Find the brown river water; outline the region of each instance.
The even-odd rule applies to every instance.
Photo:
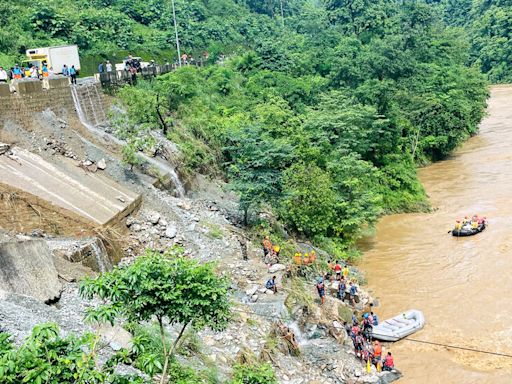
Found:
[[[434,212],[427,214],[403,214],[384,217],[378,224],[375,236],[363,242],[364,256],[360,266],[366,273],[370,289],[381,304],[376,310],[381,320],[412,308],[423,310],[427,323],[425,328],[410,337],[428,341],[508,354],[512,355],[512,86],[498,86],[492,88],[487,117],[481,124],[480,133],[466,142],[451,158],[419,170],[419,176],[429,196]],[[512,383],[512,358],[493,356],[404,341],[387,346],[394,355],[397,368],[405,374],[400,383],[428,384],[437,383]],[[447,233],[453,226],[457,218],[474,214],[486,216],[490,224],[483,233],[468,238],[456,238]]]

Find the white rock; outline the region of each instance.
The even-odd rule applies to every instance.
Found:
[[[107,169],[106,168],[106,162],[104,158],[103,158],[97,162],[97,168],[101,170]]]
[[[267,289],[265,288],[260,288],[259,287],[258,292],[263,294],[266,293]]]
[[[167,227],[165,231],[165,237],[172,239],[176,237],[177,233],[177,229],[175,226],[171,225]]]
[[[148,219],[150,223],[154,225],[158,224],[158,223],[160,219],[160,214],[156,212],[152,212],[151,214],[150,212]]]
[[[85,160],[82,164],[87,167],[93,164],[94,163],[90,160]]]
[[[275,292],[272,290],[266,289],[265,292],[266,294],[273,295]]]
[[[251,296],[255,295],[256,291],[257,293],[258,287],[259,286],[255,285],[254,286],[246,290],[246,292],[245,292],[247,296]]]
[[[257,294],[255,294],[251,296],[251,302],[256,302],[258,299],[259,298]]]
[[[132,225],[131,224],[130,228],[132,231],[139,232],[142,230],[142,226],[139,224],[136,223]]]
[[[287,269],[286,268],[286,266],[282,264],[273,264],[269,269],[269,273],[273,273]]]

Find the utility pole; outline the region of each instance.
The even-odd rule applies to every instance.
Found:
[[[177,26],[176,17],[175,7],[174,0],[171,0],[173,17],[175,33],[176,45],[178,57],[178,61],[180,68],[182,65],[180,50],[179,39]]]
[[[284,19],[283,4],[283,0],[280,0],[280,5],[281,17],[282,25],[284,28]]]

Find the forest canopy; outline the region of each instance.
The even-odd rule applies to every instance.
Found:
[[[242,29],[229,18],[216,21],[239,47],[232,51],[214,34],[202,34],[202,40],[180,26],[183,41],[194,41],[191,46],[207,49],[215,44],[225,50],[225,57],[200,68],[187,66],[136,87],[125,87],[117,94],[128,112],[119,129],[123,137],[133,137],[137,147],[150,131],[162,129],[157,114],[164,116],[167,137],[178,145],[184,155],[181,173],[200,172],[224,177],[240,197],[240,207],[247,221],[263,207],[271,209],[288,230],[321,241],[328,239],[353,240],[383,212],[426,209],[425,195],[416,175],[416,166],[444,158],[468,137],[476,133],[484,112],[488,93],[486,80],[477,67],[469,65],[471,49],[467,36],[446,24],[440,6],[421,1],[402,2],[325,0],[319,3],[304,1],[285,1],[282,18],[278,2],[233,2],[233,13],[240,12],[252,21]],[[227,0],[201,2],[204,11],[200,26],[209,25],[212,10],[227,4]]]

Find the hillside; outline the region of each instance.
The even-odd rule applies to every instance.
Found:
[[[5,212],[0,218],[0,240],[13,258],[8,270],[26,262],[36,283],[42,265],[49,267],[58,293],[37,301],[37,283],[28,292],[12,289],[0,294],[0,313],[6,333],[0,330],[0,381],[133,384],[155,382],[189,383],[230,384],[383,383],[398,379],[400,372],[383,373],[370,361],[368,369],[356,358],[351,332],[343,322],[354,323],[379,305],[364,288],[365,277],[352,265],[360,255],[356,242],[372,231],[377,220],[386,213],[429,211],[428,198],[418,178],[416,168],[447,158],[467,139],[477,134],[489,97],[487,73],[493,81],[505,81],[508,68],[491,52],[485,62],[483,53],[489,44],[473,37],[496,10],[480,2],[374,0],[174,0],[181,53],[204,59],[200,66],[185,64],[164,75],[109,89],[91,79],[70,87],[66,78],[48,79],[61,87],[44,91],[36,78],[17,82],[34,85],[33,95],[3,84],[5,106],[12,106],[0,123],[0,156],[13,175],[24,175],[23,159],[34,158],[32,177],[41,185],[39,202],[19,193],[19,178],[13,177],[0,195]],[[35,3],[25,0],[0,4],[0,65],[9,66],[22,59],[26,47],[78,43],[87,74],[106,58],[116,63],[128,54],[161,61],[177,61],[171,1],[109,0],[45,0]],[[61,178],[86,196],[74,192],[76,223],[64,215]],[[94,219],[95,204],[120,205],[114,221],[80,221],[80,215]],[[44,259],[31,261],[18,251],[29,241],[44,249]],[[345,266],[347,285],[343,291],[331,278],[334,261]],[[4,273],[7,285],[20,282],[16,273]],[[22,108],[26,100],[48,101]],[[55,169],[50,179],[37,169]],[[137,207],[126,209],[132,195]],[[116,332],[107,327],[98,323],[116,324]],[[348,284],[361,287],[347,294]],[[275,273],[278,285],[267,284]],[[48,195],[56,204],[41,203]],[[99,180],[110,179],[108,190]],[[482,11],[488,19],[476,18]]]

